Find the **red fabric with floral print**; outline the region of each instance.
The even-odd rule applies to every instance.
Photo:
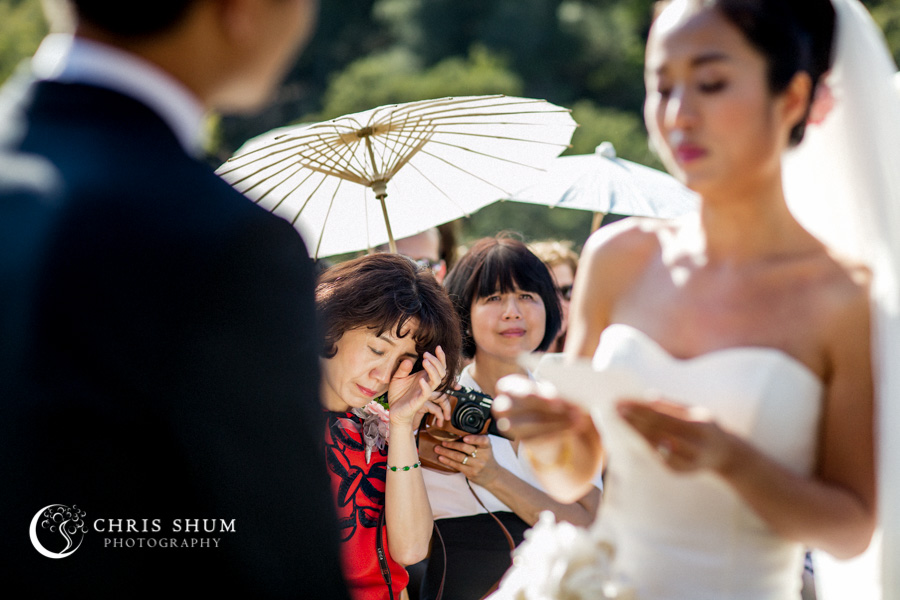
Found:
[[[372,450],[370,463],[366,464],[364,441],[361,432],[362,419],[350,412],[338,413],[326,411],[325,445],[327,466],[336,503],[342,546],[341,551],[344,574],[353,600],[380,600],[388,598],[388,589],[381,572],[376,552],[377,544],[376,537],[379,520],[384,510],[387,449],[379,451],[377,447]],[[388,550],[387,530],[383,534],[383,543],[390,568],[394,598],[399,599],[400,593],[407,585],[409,577],[404,567],[392,559]]]

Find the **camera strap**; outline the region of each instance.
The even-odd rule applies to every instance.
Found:
[[[436,522],[435,520],[434,527],[434,532],[441,546],[443,559],[443,568],[440,583],[434,600],[441,600],[444,585],[446,577],[447,562],[447,558],[445,545]]]
[[[388,589],[390,600],[394,600],[391,575],[385,552],[382,532],[385,522],[384,512],[383,510],[379,519],[378,530],[376,534],[376,542],[377,546],[376,551],[382,575]],[[443,551],[444,561],[443,570],[439,587],[434,600],[441,600],[446,574],[446,551],[442,537],[436,523],[434,523],[434,531]]]
[[[384,510],[382,510],[379,520],[376,535],[376,552],[381,572],[388,589],[390,600],[394,600],[390,567],[387,560],[383,539],[383,532],[385,516],[384,515]]]
[[[472,487],[468,478],[466,478],[466,482],[469,489],[472,494],[481,507],[492,517],[501,529],[510,547],[510,566],[512,566],[512,553],[515,549],[516,545],[511,535],[507,529],[496,515],[486,507]],[[495,592],[499,587],[502,576],[501,576],[480,600],[483,600]]]
[[[507,529],[495,514],[489,510],[487,508],[476,493],[472,487],[470,481],[466,477],[466,482],[469,489],[472,494],[481,507],[492,517],[501,529],[509,545],[511,552],[515,550],[516,545],[511,535]]]

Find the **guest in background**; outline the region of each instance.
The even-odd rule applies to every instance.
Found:
[[[436,226],[440,237],[440,257],[446,264],[448,271],[454,267],[464,249],[458,242],[460,224],[460,220],[455,220]]]
[[[417,234],[395,240],[397,253],[413,260],[419,265],[430,269],[439,283],[442,283],[447,272],[447,264],[441,257],[441,238],[437,228],[433,227]],[[379,252],[389,252],[389,247],[386,243],[378,247]]]
[[[562,352],[564,347],[568,328],[568,314],[579,256],[573,249],[571,241],[562,241],[551,240],[532,243],[529,247],[544,263],[549,268],[554,279],[562,311],[562,320],[559,332],[547,352]]]
[[[427,412],[435,415],[439,423],[450,416],[446,396],[431,393],[452,383],[456,373],[460,343],[458,320],[448,297],[429,270],[398,254],[379,253],[340,263],[321,274],[316,291],[316,305],[325,329],[322,365],[322,404],[326,411],[325,442],[327,463],[340,521],[344,572],[354,600],[400,599],[409,579],[404,567],[422,560],[428,552],[433,522],[413,432]]]
[[[445,276],[456,260],[456,224],[452,222],[436,226],[414,235],[395,240],[397,253],[409,257],[421,265],[431,269],[439,283],[443,283]],[[381,252],[389,252],[389,244],[382,244],[376,249]]]
[[[426,468],[425,481],[437,524],[446,549],[446,559],[441,546],[434,544],[421,597],[435,599],[446,560],[446,576],[443,582],[443,600],[471,600],[486,595],[510,565],[510,547],[503,529],[511,536],[513,545],[521,543],[525,531],[537,521],[540,511],[551,510],[557,518],[585,526],[593,520],[601,492],[594,486],[573,503],[558,503],[543,490],[515,441],[492,435],[467,435],[458,441],[446,442],[435,449],[441,463],[457,472],[449,474]],[[503,235],[477,240],[447,276],[445,284],[459,315],[463,334],[463,354],[473,359],[459,377],[458,383],[493,397],[497,380],[506,375],[526,372],[518,363],[519,354],[545,350],[553,341],[560,322],[560,310],[555,284],[546,266],[520,240]]]

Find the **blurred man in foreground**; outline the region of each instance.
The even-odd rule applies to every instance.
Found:
[[[198,592],[263,597],[346,598],[337,560],[336,527],[320,450],[313,442],[321,430],[312,266],[302,241],[290,225],[257,207],[222,181],[200,159],[202,117],[208,108],[232,112],[260,109],[311,32],[317,7],[314,0],[174,0],[132,3],[109,0],[72,0],[74,35],[54,34],[46,39],[29,66],[4,88],[0,97],[0,244],[0,397],[2,408],[0,467],[4,581],[34,597],[126,597]]]

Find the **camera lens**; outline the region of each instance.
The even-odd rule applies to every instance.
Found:
[[[480,433],[485,424],[486,418],[481,408],[476,405],[459,406],[454,415],[456,422],[454,424],[457,428],[470,433]]]

